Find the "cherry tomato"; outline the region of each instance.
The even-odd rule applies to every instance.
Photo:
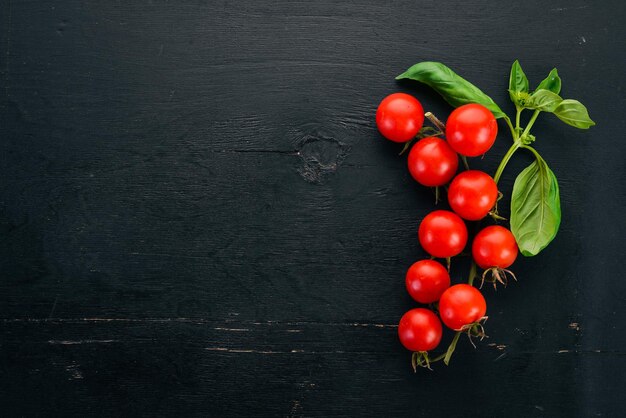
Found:
[[[436,210],[427,215],[422,221],[419,227],[418,233],[419,241],[424,250],[435,257],[446,258],[454,256],[460,253],[466,245],[468,236],[467,229],[464,222],[459,216],[452,212],[443,210]]]
[[[445,140],[435,137],[428,137],[420,140],[412,147],[408,157],[408,168],[410,173],[415,180],[422,185],[431,187],[444,185],[450,181],[456,172],[458,167],[458,156]]]
[[[405,284],[408,292],[413,299],[420,303],[426,304],[438,301],[441,295],[450,285],[450,277],[446,268],[439,263],[433,260],[420,260],[413,264],[408,270],[406,274]]]
[[[486,302],[483,296],[478,289],[467,284],[457,284],[447,289],[442,295],[439,302],[439,311],[441,319],[446,326],[454,330],[459,330],[465,325],[472,324],[485,316],[486,310]]]
[[[474,170],[470,170],[460,173],[455,177],[450,185],[448,192],[448,201],[453,211],[466,220],[479,220],[486,216],[494,206],[496,202],[498,194],[497,186],[492,177],[482,171]]]
[[[502,226],[494,225],[483,229],[475,236],[472,246],[472,255],[478,266],[484,269],[495,267],[504,269],[510,266],[516,259],[518,252],[518,247],[512,232]]]
[[[383,99],[379,105],[376,114],[376,124],[381,134],[386,138],[395,142],[405,142],[414,138],[422,127],[424,119],[424,113],[422,105],[417,99],[410,95],[402,93],[394,93]]]
[[[424,308],[418,308],[407,311],[402,317],[399,323],[398,330],[398,335],[403,346],[409,350],[414,351],[428,351],[437,347],[442,337],[442,326],[440,321],[436,314],[429,310]]]
[[[491,147],[495,141],[498,129],[496,120],[493,114],[485,107],[479,104],[466,104],[455,109],[450,115],[446,124],[446,137],[449,144],[455,151],[464,156],[473,157],[481,155],[487,152]]]

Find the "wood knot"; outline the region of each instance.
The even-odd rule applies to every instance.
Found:
[[[345,144],[331,137],[307,135],[300,141],[298,153],[302,161],[302,165],[298,171],[303,178],[309,182],[318,184],[323,182],[325,176],[336,171],[347,156],[348,148]]]

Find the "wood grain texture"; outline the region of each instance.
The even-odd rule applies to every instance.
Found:
[[[250,1],[77,1],[53,2],[2,0],[0,8],[0,406],[5,416],[259,416],[564,417],[619,416],[626,385],[624,291],[621,262],[625,228],[624,95],[625,5],[618,1],[530,1],[504,7],[500,2]],[[434,208],[432,193],[412,182],[398,147],[379,138],[373,116],[381,97],[398,90],[417,95],[427,109],[445,118],[450,109],[434,92],[410,82],[396,83],[393,77],[420,59],[443,61],[484,90],[508,113],[512,110],[506,90],[510,63],[518,58],[534,85],[556,65],[564,83],[562,94],[585,102],[597,126],[583,133],[546,114],[536,123],[537,146],[560,181],[563,221],[558,237],[539,257],[519,260],[514,266],[519,282],[497,293],[487,288],[489,337],[475,350],[462,340],[450,367],[412,374],[409,355],[396,340],[396,323],[414,305],[404,290],[403,275],[409,264],[425,256],[415,237],[420,218]],[[493,171],[509,144],[504,132],[487,158],[471,160],[472,167]],[[515,176],[531,159],[520,154],[509,164],[500,185],[509,192]],[[467,259],[453,266],[453,281],[463,281]]]

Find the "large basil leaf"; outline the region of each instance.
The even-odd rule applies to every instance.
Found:
[[[410,79],[421,82],[431,87],[435,90],[450,104],[455,107],[470,103],[477,103],[487,107],[497,119],[506,116],[493,100],[477,87],[461,77],[444,64],[436,62],[421,62],[412,66],[408,70],[396,77],[397,80],[402,79]]]
[[[535,92],[542,89],[548,90],[556,94],[559,94],[561,90],[561,80],[559,76],[556,68],[553,68],[549,74],[538,86],[535,91]]]
[[[543,159],[539,158],[520,173],[514,183],[511,201],[511,214],[510,218],[511,230],[515,237],[521,253],[525,256],[534,256],[544,249],[554,238],[558,231],[561,219],[561,214],[558,182],[554,174]]]
[[[596,124],[590,118],[586,108],[583,104],[576,100],[570,99],[565,99],[554,109],[553,113],[562,121],[572,126],[582,129],[587,129]]]
[[[537,109],[546,112],[553,112],[556,108],[563,100],[558,94],[556,94],[549,90],[544,89],[540,89],[531,94],[531,104],[528,108]]]
[[[529,88],[529,82],[518,60],[515,60],[511,68],[509,84],[509,90],[515,92],[528,92]]]

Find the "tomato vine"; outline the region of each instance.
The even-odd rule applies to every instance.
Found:
[[[427,215],[419,226],[419,239],[422,247],[434,257],[444,257],[448,262],[463,249],[467,240],[467,229],[458,215],[468,220],[479,220],[489,214],[496,222],[506,220],[498,214],[497,202],[502,196],[497,186],[511,158],[520,149],[530,152],[536,159],[516,176],[510,199],[510,230],[500,226],[488,227],[479,232],[472,246],[472,258],[467,285],[454,285],[443,290],[439,281],[436,288],[439,296],[439,314],[444,323],[456,332],[446,352],[429,359],[428,350],[414,352],[412,358],[413,369],[421,366],[429,368],[432,363],[442,361],[448,366],[462,332],[471,337],[485,337],[482,322],[486,321],[484,299],[478,290],[473,287],[479,267],[484,270],[481,283],[486,280],[506,285],[507,276],[516,277],[508,269],[519,252],[526,257],[537,255],[555,238],[561,222],[561,208],[557,178],[533,144],[537,138],[530,131],[541,113],[550,113],[567,124],[583,130],[595,125],[583,104],[574,99],[564,99],[560,96],[562,81],[555,67],[531,93],[529,81],[517,59],[511,67],[508,91],[516,110],[514,118],[510,118],[487,94],[443,64],[436,62],[419,62],[395,78],[414,80],[430,86],[455,108],[445,125],[431,113],[414,113],[422,106],[401,95],[404,106],[399,106],[397,93],[383,100],[377,111],[377,123],[382,134],[389,139],[398,142],[406,142],[401,154],[410,148],[413,140],[419,140],[409,153],[409,170],[416,181],[427,186],[435,186],[438,201],[440,187],[452,181],[449,191],[449,202],[456,213],[438,210]],[[511,134],[513,143],[502,158],[492,178],[483,172],[465,171],[454,178],[457,168],[457,153],[469,171],[467,158],[482,155],[491,147],[497,134],[497,119],[503,119]],[[403,319],[399,331],[400,339],[406,347],[432,347],[433,340],[440,340],[441,324],[423,312],[412,310],[413,322]],[[432,267],[423,274],[413,267],[407,274],[407,289],[417,301],[432,300]],[[521,115],[526,109],[533,112],[525,126],[521,126]],[[421,127],[424,119],[429,120],[435,127]],[[431,292],[422,296],[421,286]],[[409,290],[409,278],[413,287]]]

